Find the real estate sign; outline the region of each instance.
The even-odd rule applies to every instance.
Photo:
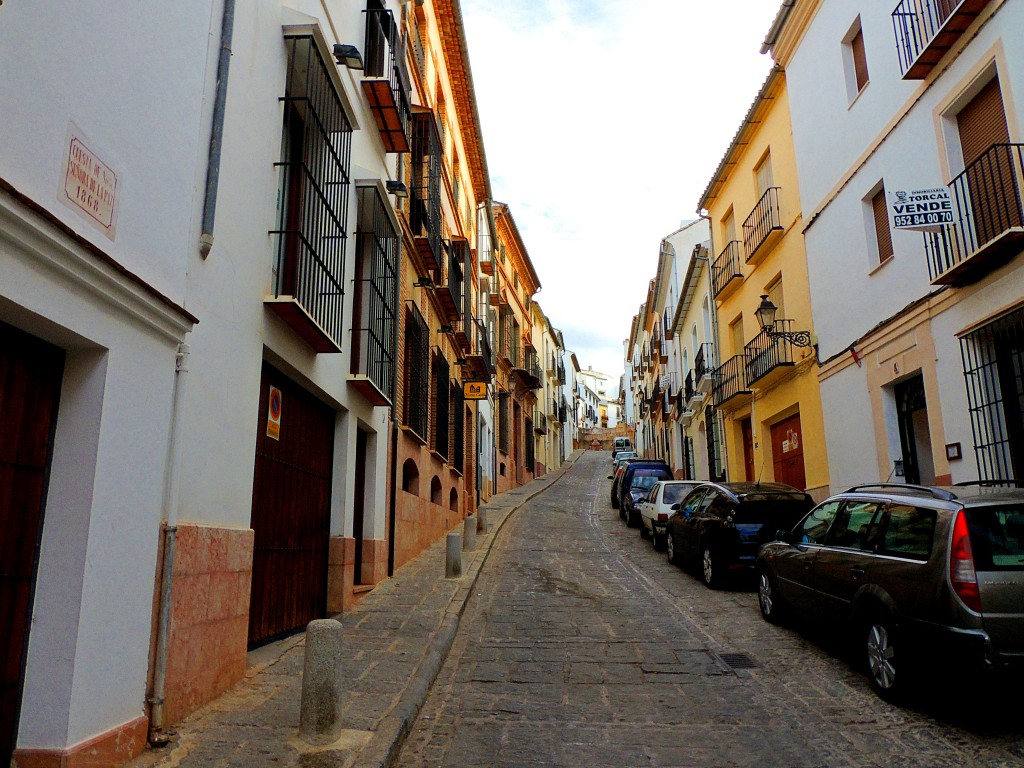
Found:
[[[888,193],[888,200],[891,225],[893,229],[902,229],[924,231],[939,231],[942,226],[954,223],[953,206],[950,190],[945,186],[927,189],[899,190]]]

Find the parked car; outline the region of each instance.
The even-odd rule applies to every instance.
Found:
[[[933,658],[965,670],[1024,663],[1024,490],[979,486],[947,489],[906,485],[879,484],[853,487],[822,502],[779,540],[765,545],[757,559],[759,608],[764,619],[775,622],[789,610],[845,628],[854,637],[874,688],[886,698],[899,698],[909,686],[906,675]]]
[[[659,480],[672,480],[672,474],[669,466],[662,461],[655,465],[630,465],[623,475],[620,485],[621,489],[619,511],[620,517],[626,520],[628,527],[634,527],[641,523],[640,503]]]
[[[631,439],[627,437],[616,437],[614,439],[612,453],[612,459],[615,459],[616,455],[621,451],[629,451],[633,450]]]
[[[623,485],[623,479],[631,466],[643,466],[664,468],[671,479],[671,470],[668,464],[662,460],[638,458],[625,459],[611,475],[612,483],[610,494],[612,507],[620,509],[620,517],[624,491],[628,486],[628,478]]]
[[[640,504],[640,535],[645,538],[649,537],[655,549],[659,550],[665,545],[667,521],[679,510],[679,505],[689,492],[699,485],[701,481],[677,480],[664,480],[656,483]]]
[[[635,451],[619,451],[612,460],[613,472],[625,459],[632,458],[637,458],[638,456]]]
[[[730,577],[753,570],[760,545],[774,539],[780,529],[793,527],[814,505],[810,494],[783,483],[724,482],[702,484],[689,493],[681,504],[680,511],[667,522],[666,552],[670,562],[697,566],[706,586],[717,589]]]

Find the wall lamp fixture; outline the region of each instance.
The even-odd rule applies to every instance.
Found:
[[[428,277],[423,277],[413,283],[413,287],[420,288],[424,288],[433,289],[436,287],[432,279]]]
[[[386,188],[389,193],[393,194],[398,198],[408,198],[409,194],[407,187],[401,180],[386,180]]]
[[[762,330],[773,340],[784,340],[798,347],[810,347],[815,346],[811,332],[806,330],[792,331],[776,331],[774,327],[776,319],[777,308],[769,299],[767,294],[762,294],[760,304],[755,312]]]
[[[445,334],[454,334],[454,329],[452,325],[446,325],[448,324],[439,326],[439,332]]]
[[[363,70],[364,66],[360,52],[356,46],[349,44],[335,44],[333,48],[334,55],[338,64],[348,67],[350,69]]]

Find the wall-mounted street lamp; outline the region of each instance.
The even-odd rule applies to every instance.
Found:
[[[386,187],[388,192],[395,195],[398,198],[407,198],[409,193],[405,184],[399,180],[386,180]]]
[[[333,50],[334,55],[338,64],[356,70],[362,70],[364,66],[362,58],[358,49],[355,45],[347,44],[335,44]]]
[[[810,347],[815,346],[811,332],[806,330],[794,331],[776,331],[774,327],[776,318],[777,308],[769,299],[767,294],[762,294],[760,304],[755,313],[762,329],[772,340],[784,340],[798,347]]]

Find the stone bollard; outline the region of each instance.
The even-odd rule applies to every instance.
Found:
[[[464,521],[463,550],[468,551],[473,551],[476,547],[477,522],[474,514],[466,517]]]
[[[486,510],[481,507],[476,511],[475,516],[477,519],[477,533],[482,535],[487,533],[488,529],[486,521]]]
[[[333,618],[311,621],[307,626],[305,642],[305,655],[302,682],[299,732],[302,739],[308,743],[321,745],[332,743],[338,739],[342,730],[342,680],[341,676],[342,624]]]
[[[446,541],[446,578],[453,579],[461,577],[462,573],[461,550],[461,535],[457,532],[452,532],[447,534]]]

